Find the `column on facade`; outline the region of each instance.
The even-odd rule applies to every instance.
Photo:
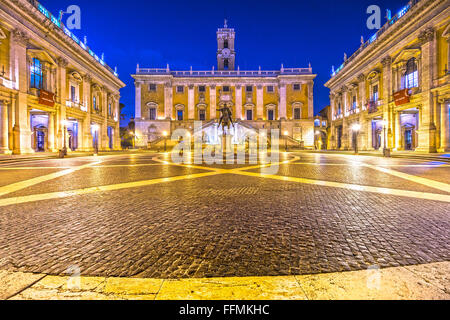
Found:
[[[366,93],[365,76],[364,74],[360,74],[358,77],[359,93],[358,102],[360,110],[361,112],[363,109],[364,104],[365,106],[366,100]]]
[[[57,85],[59,97],[59,101],[60,105],[59,111],[57,114],[56,124],[57,132],[57,142],[56,144],[58,149],[62,149],[64,145],[64,130],[68,129],[63,125],[63,121],[66,121],[66,107],[67,93],[66,80],[67,82],[66,76],[68,61],[61,57],[57,59],[58,70],[57,71]],[[68,137],[67,131],[65,136]],[[67,147],[67,141],[66,144]]]
[[[264,104],[263,97],[263,85],[259,84],[255,87],[257,88],[256,103],[256,117],[258,120],[262,120],[264,117],[263,113],[264,107],[263,102]]]
[[[121,96],[117,95],[114,102],[115,106],[114,108],[115,112],[114,111],[115,117],[116,123],[115,123],[113,135],[113,146],[114,150],[120,150],[121,148],[120,128],[120,97]]]
[[[367,119],[366,128],[367,126],[367,150],[373,150],[373,136],[372,119],[368,118],[370,119]]]
[[[135,118],[136,120],[140,120],[141,118],[141,87],[142,85],[140,81],[135,81]]]
[[[342,123],[342,138],[341,143],[342,141],[341,148],[341,149],[346,150],[349,148],[349,140],[351,136],[349,133],[348,119],[344,117]]]
[[[363,114],[361,112],[358,121],[359,126],[360,124],[360,130],[358,134],[358,148],[362,150],[367,150],[367,126],[364,125],[365,119]]]
[[[284,83],[279,85],[279,93],[280,97],[279,102],[280,100],[279,111],[279,116],[280,120],[286,120],[287,116],[287,109],[286,90],[286,86]]]
[[[394,146],[395,150],[401,150],[402,148],[402,144],[401,125],[401,113],[402,112],[398,111],[394,113],[395,121],[395,125],[394,129],[395,131],[394,140],[395,144]]]
[[[436,53],[434,49],[436,39],[435,32],[432,28],[428,28],[419,34],[419,39],[421,42],[421,51],[422,53],[420,62],[421,76],[422,106],[419,112],[421,113],[420,118],[421,122],[419,126],[418,135],[418,146],[415,151],[424,152],[436,152],[435,125],[433,112],[434,104],[434,98],[431,91],[434,74],[433,72]]]
[[[387,138],[387,147],[392,148],[394,143],[393,142],[393,129],[394,125],[390,110],[389,104],[391,93],[391,74],[392,76],[391,68],[391,64],[392,60],[390,56],[386,56],[386,57],[382,59],[383,71],[383,93],[382,91],[383,99],[383,120],[387,121],[386,134],[386,138],[383,130],[383,138],[382,136],[383,144],[383,148],[385,145],[384,139]]]
[[[91,83],[92,79],[87,73],[83,78],[83,85],[82,83],[83,89],[83,97],[82,101],[86,109],[86,115],[83,121],[83,134],[82,147],[83,151],[93,151],[93,140],[91,132],[91,105],[92,101],[91,92]]]
[[[193,86],[192,84],[188,86],[188,119],[190,120],[194,120],[195,118],[195,99],[194,88],[194,84]]]
[[[216,117],[216,89],[215,85],[211,85],[210,88],[210,119],[215,119]]]
[[[236,108],[236,113],[235,118],[239,120],[243,119],[242,118],[242,86],[240,85],[236,85],[236,91],[235,89],[236,94],[235,98]]]
[[[166,120],[171,120],[172,118],[172,113],[173,105],[172,100],[173,90],[172,85],[169,81],[164,84],[164,115]],[[139,103],[137,100],[136,103],[136,111],[139,107],[139,113],[140,115],[140,89],[139,92]]]
[[[327,148],[330,149],[334,149],[336,148],[335,143],[335,136],[336,138],[335,131],[334,119],[335,109],[335,95],[332,91],[329,96],[330,102],[330,117],[328,120],[329,123],[331,123],[330,135],[328,138]]]
[[[9,132],[8,117],[8,106],[7,101],[1,100],[0,101],[0,154],[8,154],[10,153],[9,146],[9,135],[8,130]]]
[[[101,126],[101,145],[103,150],[109,150],[109,146],[108,127],[108,93],[107,91],[104,87],[101,91],[101,100],[102,110],[103,122]]]
[[[49,151],[54,152],[58,151],[57,150],[57,148],[55,146],[55,115],[53,112],[49,112],[48,115],[48,147]]]
[[[440,113],[441,117],[440,136],[440,141],[441,141],[440,145],[439,152],[445,152],[450,151],[450,137],[449,110],[450,100],[442,100],[444,101],[440,101],[440,109],[441,107]]]
[[[10,45],[10,53],[12,58],[15,83],[18,90],[15,101],[14,112],[15,119],[13,130],[13,152],[17,154],[34,152],[31,148],[31,133],[28,121],[29,116],[27,104],[28,78],[27,58],[26,49],[29,39],[23,31],[16,29],[13,30]]]
[[[312,86],[314,85],[312,81],[311,81],[309,82],[308,83],[308,118],[312,118],[314,115],[314,106],[313,91],[314,87]]]

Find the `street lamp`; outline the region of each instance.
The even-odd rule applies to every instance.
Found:
[[[383,129],[384,142],[383,149],[383,154],[385,157],[389,157],[390,155],[390,150],[388,148],[387,141],[386,128],[388,124],[388,121],[386,120],[384,120],[382,121]]]
[[[63,120],[62,123],[64,133],[63,136],[64,141],[63,146],[63,156],[66,156],[67,154],[66,136],[66,130],[67,124],[67,120]]]
[[[288,150],[287,145],[287,141],[288,131],[286,130],[282,133],[284,133],[285,147],[285,152],[289,151]]]
[[[357,147],[358,141],[358,134],[361,128],[361,125],[358,123],[354,123],[351,128],[354,134],[354,146],[355,154],[359,153],[358,152],[358,145]]]
[[[167,131],[163,131],[163,133],[162,133],[164,137],[164,152],[166,152],[167,148],[167,135],[168,135]]]
[[[98,135],[99,125],[95,124],[92,126],[94,133],[94,139],[95,137],[94,142],[95,140],[94,149],[94,155],[98,155]]]

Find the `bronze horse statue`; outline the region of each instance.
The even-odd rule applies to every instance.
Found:
[[[221,114],[219,122],[219,128],[222,123],[222,131],[223,129],[226,125],[229,130],[230,128],[230,122],[233,127],[234,127],[234,123],[232,119],[232,112],[230,108],[226,106],[216,110],[221,112]]]

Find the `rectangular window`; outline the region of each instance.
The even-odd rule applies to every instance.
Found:
[[[227,70],[228,70],[229,66],[229,62],[228,59],[224,59],[224,69]]]
[[[301,117],[301,112],[300,108],[295,108],[294,111],[294,118],[295,120],[299,120]]]
[[[112,115],[112,106],[110,102],[108,105],[108,114],[111,115]]]
[[[269,93],[273,93],[274,91],[274,87],[272,86],[267,86],[267,92]]]
[[[184,93],[184,86],[177,86],[176,88],[176,92],[179,93]]]
[[[230,87],[228,86],[223,86],[223,92],[229,92],[230,91]]]
[[[156,120],[156,108],[150,108],[149,111],[149,119],[152,120]]]
[[[70,99],[72,102],[76,102],[77,100],[76,93],[76,89],[72,84],[70,87]]]
[[[198,87],[199,92],[205,92],[206,90],[205,86],[202,85]]]
[[[224,40],[224,48],[228,48],[228,40]]]
[[[356,96],[353,96],[352,99],[352,109],[356,109]]]
[[[293,90],[296,91],[300,91],[301,87],[301,85],[299,84],[293,84]]]
[[[418,87],[418,71],[414,71],[406,75],[406,88],[411,88]]]
[[[274,110],[268,110],[268,120],[274,120]]]
[[[206,119],[206,114],[205,110],[199,110],[199,120],[201,121],[205,121]]]
[[[182,121],[183,119],[183,110],[177,110],[177,119],[178,121]]]
[[[249,120],[253,120],[252,117],[252,111],[253,110],[250,109],[246,110],[246,119]]]
[[[253,87],[251,86],[246,86],[246,92],[252,92],[253,91]]]
[[[39,59],[33,58],[32,63],[30,67],[30,88],[33,88],[42,89],[43,85],[43,73],[41,61]]]
[[[156,92],[157,87],[156,84],[149,84],[149,92]]]
[[[378,85],[374,85],[373,88],[373,101],[378,101]]]
[[[93,98],[93,106],[94,110],[97,110],[97,98],[95,95]]]

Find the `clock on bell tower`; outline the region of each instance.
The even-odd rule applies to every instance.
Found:
[[[217,33],[217,37],[218,49],[217,54],[218,70],[235,70],[235,52],[234,48],[235,32],[233,28],[228,28],[227,24],[227,20],[225,20],[224,27],[218,29]]]

